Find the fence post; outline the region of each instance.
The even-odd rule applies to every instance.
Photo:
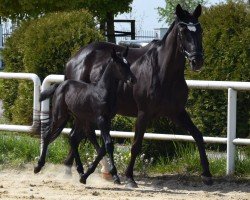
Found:
[[[3,63],[2,60],[1,51],[3,48],[3,34],[2,21],[0,16],[0,71],[3,67]]]
[[[235,169],[235,146],[233,143],[233,141],[236,137],[236,116],[237,108],[236,110],[237,104],[237,91],[231,88],[229,88],[228,91],[228,102],[227,121],[227,167],[226,174],[229,175],[233,174]]]
[[[135,20],[131,20],[131,39],[134,40],[135,40]]]

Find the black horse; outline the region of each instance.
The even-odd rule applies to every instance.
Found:
[[[120,180],[117,174],[117,170],[115,166],[113,156],[114,146],[109,131],[110,131],[111,119],[116,115],[116,94],[119,81],[120,80],[128,85],[136,84],[136,79],[130,70],[130,64],[126,59],[128,48],[124,56],[118,56],[114,49],[109,61],[106,65],[105,69],[101,78],[96,84],[92,83],[86,83],[74,80],[67,80],[59,85],[54,94],[52,104],[52,115],[49,123],[42,123],[43,132],[42,133],[42,153],[38,162],[38,164],[33,171],[37,173],[41,170],[45,163],[46,152],[49,144],[57,138],[65,126],[70,116],[73,116],[75,125],[70,134],[70,142],[76,162],[77,170],[81,177],[80,182],[85,183],[88,177],[95,169],[97,165],[106,153],[106,150],[110,156],[111,166],[111,170],[110,172],[115,182],[119,184]],[[94,144],[98,154],[94,162],[91,164],[86,173],[84,173],[78,150],[78,143],[79,131],[82,137],[83,132],[87,138]],[[101,135],[104,143],[102,147],[100,148],[93,130],[92,123],[96,123],[101,131]],[[78,130],[84,130],[84,132]]]
[[[201,5],[197,6],[192,14],[182,9],[180,5],[176,6],[176,18],[163,38],[163,39],[151,45],[147,52],[144,54],[132,64],[131,69],[137,79],[137,83],[131,88],[120,82],[117,92],[117,113],[123,115],[137,117],[135,128],[135,133],[134,142],[131,149],[131,159],[125,173],[128,187],[138,187],[133,177],[133,170],[136,158],[141,150],[143,137],[148,123],[153,119],[161,117],[167,117],[175,123],[181,126],[192,135],[198,147],[201,163],[203,170],[202,175],[202,179],[204,183],[209,185],[213,183],[205,148],[203,137],[201,133],[193,123],[185,109],[188,96],[188,88],[184,77],[185,63],[185,57],[188,59],[192,70],[197,71],[202,67],[203,63],[202,34],[202,29],[198,19],[201,14]],[[100,78],[102,70],[101,65],[103,59],[105,62],[105,55],[111,51],[111,44],[105,43],[87,45],[76,56],[72,58],[66,69],[66,78],[96,82]],[[54,87],[50,90],[46,91],[47,95],[54,92]],[[69,154],[69,160],[72,159],[72,154]],[[81,76],[76,75],[81,74]]]

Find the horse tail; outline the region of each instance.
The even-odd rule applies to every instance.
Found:
[[[45,100],[46,99],[50,98],[52,96],[59,85],[60,84],[53,84],[51,87],[43,91],[40,95],[39,102],[40,100],[40,102]]]

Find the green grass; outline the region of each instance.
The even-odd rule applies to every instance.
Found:
[[[160,157],[158,161],[153,166],[149,168],[149,173],[157,173],[161,174],[166,173],[193,174],[200,174],[202,170],[200,163],[199,153],[196,147],[193,143],[189,143],[185,145],[176,143],[175,147],[176,155],[172,159],[164,157]],[[236,155],[235,170],[235,175],[242,177],[250,177],[250,158],[245,148],[237,151],[237,155],[241,154],[246,156],[240,159]],[[226,158],[224,157],[209,156],[210,169],[213,176],[226,176]],[[213,154],[213,152],[206,152],[209,154]]]
[[[143,154],[140,155],[136,162],[135,171],[138,173],[143,175],[148,174],[164,174],[168,173],[181,174],[186,174],[199,175],[202,170],[200,164],[199,154],[196,147],[193,143],[175,143],[175,154],[174,158],[162,157],[155,159],[145,159]],[[20,167],[27,163],[36,163],[39,155],[40,142],[39,138],[33,138],[28,135],[20,133],[6,133],[0,131],[0,168],[7,167]],[[61,136],[49,146],[49,153],[46,161],[50,163],[58,163],[62,164],[69,150],[68,138]],[[239,152],[238,154],[244,155],[243,158],[237,157],[236,162],[236,175],[242,177],[250,176],[250,147],[245,147],[237,148]],[[115,148],[115,159],[118,170],[120,173],[124,173],[130,158],[130,146],[122,146]],[[219,158],[213,157],[209,158],[211,173],[215,176],[225,176],[226,168],[226,158]],[[81,143],[79,150],[82,158],[82,162],[86,165],[90,164],[90,163],[96,155],[92,145],[87,142],[85,143]]]
[[[40,139],[31,137],[24,133],[10,133],[0,131],[0,167],[9,167],[7,166],[16,167],[21,166],[27,163],[36,163],[40,153]],[[62,164],[66,157],[70,149],[68,139],[63,135],[62,135],[52,143],[49,146],[48,155],[46,159],[46,162],[57,164],[59,163]],[[92,161],[94,156],[95,156],[95,152],[91,144],[87,142],[82,142],[78,150],[85,153],[81,153],[81,157],[83,162],[87,164]]]

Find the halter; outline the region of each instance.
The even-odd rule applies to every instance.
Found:
[[[181,36],[178,30],[178,36],[180,39],[180,45],[181,51],[185,56],[185,57],[191,61],[191,58],[195,56],[203,56],[203,53],[201,52],[191,52],[191,53],[186,50],[185,49],[182,44],[181,40]],[[196,32],[196,26],[200,24],[199,22],[197,23],[186,23],[181,21],[177,23],[177,27],[179,25],[183,25],[187,26],[188,30],[194,32]]]

